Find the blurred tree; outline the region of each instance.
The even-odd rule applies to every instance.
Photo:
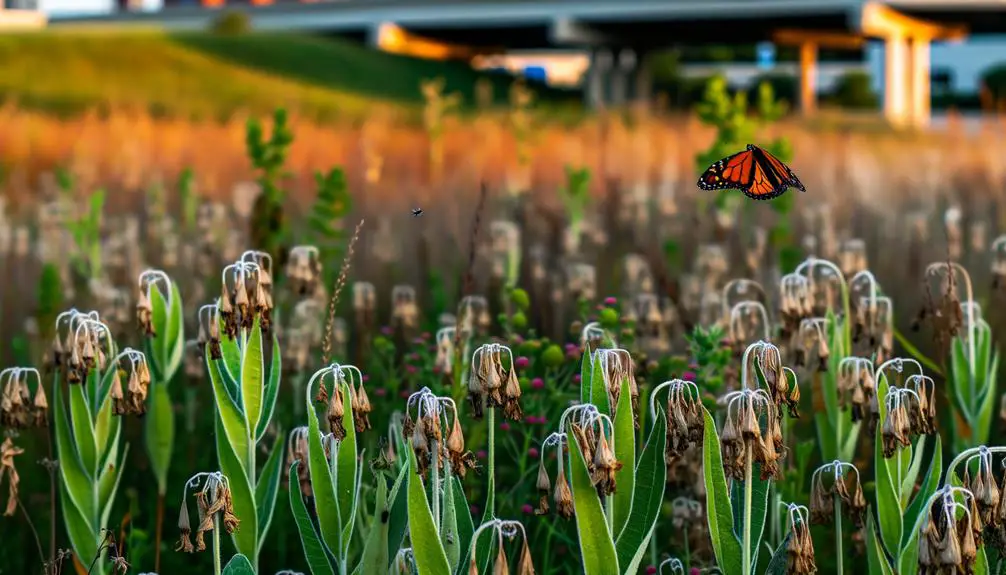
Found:
[[[874,109],[878,106],[879,98],[872,88],[870,75],[866,72],[858,71],[852,71],[844,74],[839,78],[829,98],[833,103],[843,108],[862,109]]]
[[[250,18],[247,13],[237,10],[228,10],[223,12],[214,19],[211,24],[211,32],[223,35],[233,35],[248,33],[252,27]]]

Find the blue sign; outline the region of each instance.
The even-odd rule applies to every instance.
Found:
[[[773,68],[775,64],[776,50],[774,44],[767,42],[761,42],[756,46],[757,54],[757,66],[762,69],[769,69]]]
[[[547,80],[547,73],[545,68],[541,66],[526,66],[524,70],[524,75],[527,80],[545,83]]]

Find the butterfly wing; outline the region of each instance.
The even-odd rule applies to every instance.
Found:
[[[764,171],[772,173],[774,179],[783,184],[796,188],[803,192],[807,192],[805,187],[789,166],[767,151],[752,145],[754,149],[756,162],[761,164]]]
[[[754,172],[754,157],[751,150],[745,150],[718,161],[710,166],[702,175],[697,183],[698,187],[703,190],[738,189],[743,189],[751,185]]]

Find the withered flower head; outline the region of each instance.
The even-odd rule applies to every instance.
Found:
[[[483,407],[503,407],[503,416],[515,421],[522,419],[523,413],[520,404],[521,391],[512,352],[507,346],[495,343],[487,343],[474,350],[471,361],[468,388],[468,396],[472,407],[473,415],[476,419],[481,417]],[[504,362],[504,355],[508,361]]]
[[[31,427],[40,427],[46,425],[48,421],[48,403],[41,377],[37,369],[33,368],[8,368],[0,371],[0,426],[16,430]],[[35,388],[34,399],[31,393],[31,385]]]
[[[220,323],[223,316],[222,305],[205,305],[200,307],[198,312],[199,332],[199,338],[196,343],[200,346],[204,358],[208,350],[210,360],[217,360],[222,359],[222,354],[220,334]]]
[[[901,388],[891,385],[884,400],[886,409],[886,414],[881,425],[884,454],[886,458],[893,457],[898,447],[909,447],[913,435],[935,433],[935,411],[929,404],[929,399],[934,399],[932,381],[928,376],[914,375],[909,378],[907,387]]]
[[[635,428],[639,428],[638,413],[639,392],[635,374],[633,358],[627,350],[598,348],[589,357],[591,365],[591,370],[598,369],[602,375],[609,402],[613,409],[613,416],[618,405],[623,384],[627,382]]]
[[[972,573],[977,555],[977,547],[981,533],[980,519],[974,515],[978,508],[975,494],[966,488],[947,485],[931,497],[919,541],[918,559],[921,574],[950,572]]]
[[[410,332],[418,326],[419,314],[419,310],[415,288],[408,285],[399,285],[393,287],[391,296],[392,304],[392,320],[394,325],[399,329]]]
[[[297,469],[297,479],[301,492],[304,497],[311,497],[313,494],[308,463],[308,427],[303,426],[293,429],[290,433],[287,444],[287,459],[285,468],[288,469],[292,466],[294,462],[299,462]],[[283,474],[282,479],[287,482],[294,478],[288,476],[288,474]]]
[[[842,512],[849,515],[857,527],[863,527],[867,504],[863,493],[858,469],[852,464],[836,460],[818,468],[813,474],[810,501],[810,522],[817,524],[826,524],[832,521],[837,508],[842,507]]]
[[[801,322],[809,317],[812,312],[810,281],[806,276],[793,273],[783,276],[780,281],[780,291],[781,295],[780,308],[782,319],[782,340],[786,341],[799,330]]]
[[[701,444],[705,424],[699,389],[696,383],[679,379],[675,379],[658,384],[650,394],[650,414],[656,416],[656,403],[658,392],[667,389],[668,393],[666,408],[667,423],[664,461],[669,469],[684,456],[689,447]]]
[[[786,539],[787,567],[787,575],[814,575],[817,571],[813,543],[811,536],[807,517],[809,513],[806,507],[790,504],[789,511],[790,532]]]
[[[137,323],[144,336],[149,338],[156,336],[153,320],[153,306],[155,301],[164,306],[164,310],[170,310],[174,293],[172,283],[168,275],[161,270],[149,269],[140,274],[138,281],[138,288],[139,292],[136,307]]]
[[[475,550],[480,537],[488,537],[493,540],[497,549],[497,555],[493,565],[493,575],[509,575],[510,573],[505,546],[505,542],[514,542],[519,535],[521,548],[517,566],[517,575],[534,575],[535,571],[531,559],[526,533],[522,524],[518,521],[492,519],[478,527],[473,533],[468,553],[473,559],[476,555]],[[478,572],[478,567],[473,561],[469,567],[469,572]]]
[[[109,393],[113,403],[113,414],[118,415],[143,415],[146,411],[146,403],[151,383],[151,377],[146,358],[143,353],[131,348],[126,348],[110,363],[113,371]]]
[[[4,516],[10,517],[15,514],[18,504],[19,486],[20,478],[14,462],[14,457],[23,454],[24,450],[14,445],[12,438],[7,436],[0,447],[0,483],[7,475],[8,485],[8,496]]]
[[[445,460],[449,461],[452,471],[463,478],[468,470],[476,467],[477,460],[470,451],[465,450],[465,442],[456,404],[451,398],[438,396],[425,387],[409,396],[406,405],[406,413],[403,420],[403,433],[407,434],[406,440],[411,439],[412,447],[415,454],[419,474],[424,477],[432,465],[436,465],[438,470],[443,469]]]
[[[852,420],[856,422],[866,419],[869,414],[869,404],[874,400],[875,390],[873,362],[869,358],[849,356],[842,359],[838,366],[837,389],[841,406],[850,408]]]
[[[959,335],[962,327],[968,330],[966,337],[973,340],[978,323],[975,314],[975,307],[969,303],[974,301],[970,274],[957,262],[936,262],[926,267],[925,302],[912,326],[916,331],[923,321],[930,324],[937,347],[947,352],[951,340]],[[964,285],[967,300],[962,303],[958,290],[959,285]],[[964,312],[965,306],[969,310],[966,318]]]
[[[310,296],[316,293],[321,278],[322,266],[317,247],[309,245],[291,247],[286,264],[286,276],[292,292],[300,296]]]
[[[613,449],[614,431],[612,420],[605,414],[600,413],[593,404],[580,404],[569,408],[564,412],[560,420],[560,433],[563,433],[568,441],[575,441],[590,474],[592,483],[601,496],[613,494],[616,490],[615,475],[623,464],[615,458]]]
[[[738,480],[744,480],[749,464],[758,463],[761,468],[761,475],[764,479],[781,476],[778,461],[785,453],[785,446],[781,446],[783,451],[776,449],[774,425],[778,425],[778,411],[767,392],[762,389],[744,389],[739,391],[728,393],[721,400],[727,404],[727,415],[721,439],[725,471],[732,477]]]
[[[70,384],[79,384],[84,382],[93,368],[101,371],[105,369],[108,355],[114,347],[108,326],[100,320],[97,312],[84,313],[72,309],[58,315],[56,322],[57,338],[63,338],[62,357],[54,365],[62,379]]]
[[[233,533],[238,527],[240,522],[233,512],[233,506],[227,477],[218,472],[203,472],[195,475],[186,482],[182,500],[178,524],[181,536],[177,551],[190,552],[205,550],[205,534],[219,527],[222,523],[227,533]],[[191,527],[187,505],[187,495],[191,491],[195,494],[199,516],[199,522],[196,531],[196,541],[194,547],[189,538]]]
[[[457,329],[453,326],[448,326],[438,330],[435,337],[436,345],[436,354],[435,358],[434,369],[441,374],[446,377],[450,376],[453,372],[455,359],[455,340],[457,337]]]
[[[271,328],[272,296],[272,260],[269,254],[262,252],[246,251],[237,262],[225,267],[222,273],[222,295],[217,305],[219,314],[224,324],[224,334],[231,339],[237,338],[239,330],[251,331],[257,320],[261,330],[267,334]]]

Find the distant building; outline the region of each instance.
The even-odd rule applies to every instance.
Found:
[[[947,91],[959,94],[975,94],[980,91],[982,74],[994,66],[1006,63],[1006,37],[989,37],[973,38],[961,43],[951,43],[933,44],[930,53],[931,79],[934,90]],[[869,46],[867,53],[867,61],[873,80],[874,90],[883,93],[883,75],[884,63],[883,44]]]

